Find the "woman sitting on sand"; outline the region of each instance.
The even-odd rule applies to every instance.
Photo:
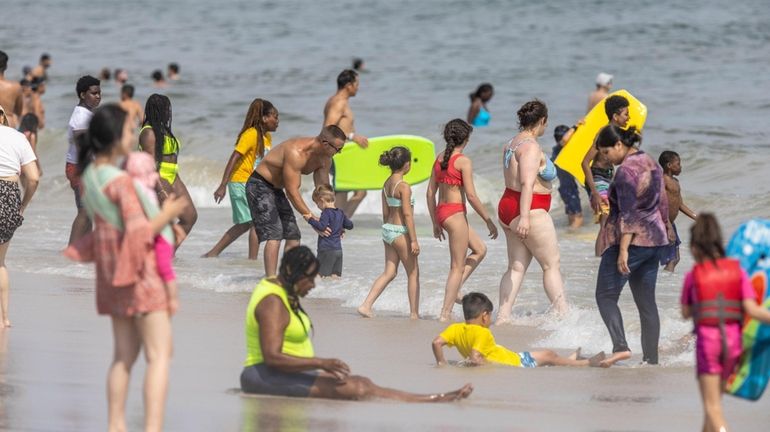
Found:
[[[300,298],[306,296],[314,287],[320,263],[308,247],[298,246],[285,253],[280,264],[278,276],[261,280],[253,291],[247,310],[245,326],[247,349],[247,358],[240,379],[242,391],[246,393],[285,396],[356,400],[377,398],[392,399],[409,402],[446,402],[465,398],[474,390],[470,384],[452,392],[427,395],[409,393],[377,386],[367,377],[351,375],[348,365],[339,359],[315,357],[310,335],[313,328],[310,319],[300,304]]]
[[[546,130],[548,114],[546,105],[537,99],[526,103],[517,111],[520,132],[503,148],[503,172],[506,188],[498,206],[498,216],[506,237],[508,258],[508,268],[500,282],[500,297],[497,324],[510,321],[512,309],[527,269],[533,257],[537,260],[543,271],[543,285],[553,310],[558,313],[566,313],[567,307],[560,268],[560,257],[555,228],[550,213],[552,183],[557,174],[554,164],[544,154],[537,140]]]

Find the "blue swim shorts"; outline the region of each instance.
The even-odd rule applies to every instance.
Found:
[[[521,360],[521,366],[525,368],[534,368],[538,366],[536,360],[531,356],[530,352],[521,352],[517,354],[520,356]]]

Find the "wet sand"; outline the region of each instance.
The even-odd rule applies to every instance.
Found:
[[[314,341],[318,356],[335,356],[347,361],[354,373],[366,375],[379,384],[417,392],[447,391],[472,381],[476,390],[467,401],[444,405],[406,404],[383,401],[347,402],[266,397],[242,397],[236,390],[244,356],[243,319],[248,293],[224,293],[182,288],[180,313],[174,318],[175,356],[173,360],[166,417],[166,431],[332,430],[468,430],[549,431],[556,430],[645,431],[699,430],[701,411],[696,383],[691,368],[636,367],[632,362],[608,370],[589,368],[541,368],[530,370],[499,367],[467,368],[434,366],[429,342],[444,327],[436,321],[410,321],[400,317],[359,318],[354,310],[339,307],[337,302],[309,298],[303,303],[315,322]],[[96,316],[91,280],[11,272],[11,318],[15,327],[0,332],[0,430],[72,431],[103,430],[106,425],[105,377],[112,350],[109,318]],[[770,419],[765,400],[753,404],[727,397],[725,401],[726,414],[734,430],[765,430]],[[499,342],[516,350],[533,349],[532,343],[543,336],[542,331],[527,326],[492,328]],[[141,389],[144,366],[140,358],[134,369],[128,406],[129,430],[141,430],[142,421]],[[572,347],[551,347],[566,355]],[[457,353],[451,350],[447,358],[458,361]]]

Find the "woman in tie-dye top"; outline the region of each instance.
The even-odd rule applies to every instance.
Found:
[[[609,191],[610,212],[604,231],[606,247],[602,252],[596,288],[596,300],[603,320],[609,331],[613,344],[613,357],[617,360],[630,358],[631,353],[625,338],[622,317],[617,303],[624,284],[628,281],[641,317],[642,361],[651,364],[658,364],[658,346],[660,325],[655,296],[655,288],[661,251],[669,242],[668,231],[668,203],[665,191],[662,169],[656,161],[636,146],[642,139],[633,127],[626,130],[610,125],[601,130],[597,138],[598,149],[615,165],[619,165]]]

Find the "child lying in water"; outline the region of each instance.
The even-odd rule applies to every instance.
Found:
[[[445,345],[456,347],[468,364],[476,366],[488,363],[495,363],[519,367],[533,368],[539,366],[578,366],[609,367],[615,362],[605,358],[605,353],[601,352],[590,358],[581,358],[579,349],[569,357],[562,357],[550,350],[526,351],[517,353],[497,344],[489,328],[492,322],[493,304],[486,295],[476,292],[471,292],[463,297],[462,302],[465,323],[455,323],[446,328],[432,343],[433,352],[438,365],[443,365],[447,363],[444,356],[443,349]]]

